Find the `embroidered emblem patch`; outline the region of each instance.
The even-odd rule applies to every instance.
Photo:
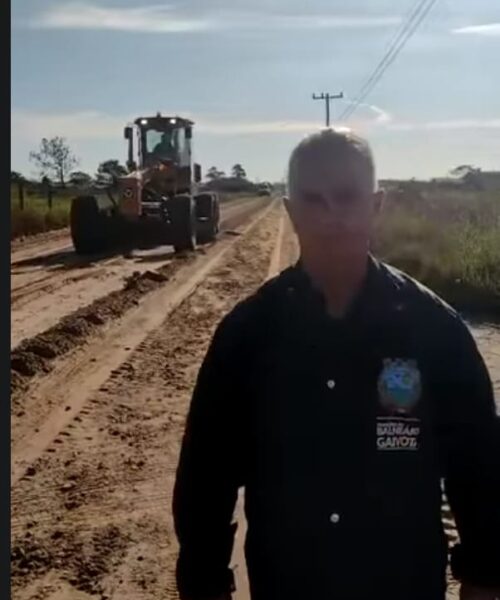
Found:
[[[378,388],[380,403],[389,413],[399,415],[408,415],[419,401],[422,389],[420,372],[416,360],[392,359],[384,359],[384,367],[378,379]]]
[[[412,416],[412,411],[419,401],[422,393],[421,375],[416,360],[394,359],[386,359],[378,380],[378,387],[379,401],[386,414],[377,418],[377,430],[376,434],[377,450],[382,451],[388,451],[419,450],[420,419]]]

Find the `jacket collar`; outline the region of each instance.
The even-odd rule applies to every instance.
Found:
[[[371,320],[391,306],[397,299],[397,293],[400,289],[400,283],[392,275],[386,265],[378,261],[373,255],[369,253],[367,270],[364,281],[357,295],[351,304],[345,316],[340,319],[329,318],[333,322],[347,322],[353,319]],[[286,283],[289,291],[293,290],[306,307],[311,308],[314,312],[319,311],[323,316],[327,316],[326,302],[322,292],[315,288],[300,260],[290,268]]]

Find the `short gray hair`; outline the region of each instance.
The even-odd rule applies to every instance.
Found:
[[[290,156],[288,167],[288,179],[287,183],[288,193],[291,198],[296,194],[298,174],[304,163],[319,153],[324,153],[330,156],[335,160],[341,157],[352,156],[362,164],[366,169],[375,192],[377,186],[373,156],[369,143],[349,129],[325,129],[306,137],[295,147]]]

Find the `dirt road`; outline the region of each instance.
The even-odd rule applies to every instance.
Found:
[[[17,243],[13,246],[11,256],[11,294],[12,314],[11,348],[15,347],[24,339],[29,338],[51,327],[64,316],[122,287],[125,278],[174,263],[176,259],[170,246],[157,247],[152,250],[135,251],[130,254],[111,254],[88,257],[78,256],[74,253],[68,229],[39,236],[23,244]],[[221,230],[232,230],[265,203],[262,198],[242,198],[221,205]]]
[[[281,208],[272,204],[238,224],[239,236],[226,236],[192,260],[187,260],[134,302],[116,319],[90,331],[83,344],[52,360],[49,373],[41,370],[14,391],[12,427],[12,579],[13,600],[127,600],[176,598],[174,575],[176,546],[170,509],[175,470],[186,413],[197,370],[217,322],[237,302],[294,259],[297,249]],[[485,325],[475,331],[492,373],[500,400],[500,330]],[[248,600],[242,549],[243,529],[239,530],[233,562],[237,564],[238,600]]]

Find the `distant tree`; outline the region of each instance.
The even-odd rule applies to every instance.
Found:
[[[10,178],[11,182],[18,182],[24,180],[24,178],[22,174],[16,171],[11,171],[11,173]]]
[[[57,136],[50,139],[42,138],[39,150],[30,152],[30,159],[39,169],[41,177],[48,177],[52,175],[64,188],[67,176],[71,171],[79,162],[72,152],[71,149],[64,138]]]
[[[215,181],[221,179],[225,177],[225,173],[224,172],[217,169],[218,168],[214,166],[209,169],[208,170],[206,174],[206,179],[207,179],[211,181]]]
[[[247,175],[245,170],[242,166],[242,165],[238,163],[233,166],[231,172],[233,177],[237,179],[246,179]]]
[[[72,185],[79,186],[89,185],[92,181],[92,177],[88,174],[84,172],[80,171],[75,171],[70,174],[69,180]]]
[[[100,175],[106,174],[111,175],[115,177],[120,177],[126,175],[128,172],[125,166],[124,166],[116,159],[109,159],[100,163],[97,170],[97,174]]]
[[[466,176],[474,175],[479,173],[480,169],[470,165],[460,165],[450,170],[450,174],[454,177],[463,178]]]
[[[462,184],[463,184],[469,188],[478,190],[482,188],[481,175],[481,169],[470,165],[461,165],[456,167],[450,171],[450,175],[460,180]]]

